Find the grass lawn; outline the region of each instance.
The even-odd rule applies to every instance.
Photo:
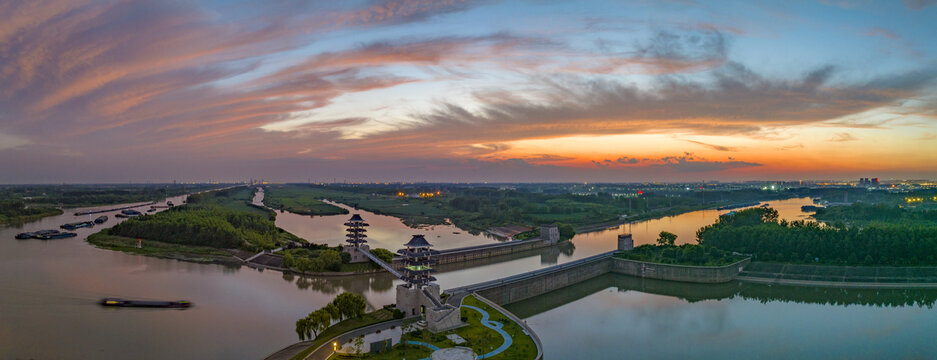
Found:
[[[449,334],[457,334],[466,340],[464,344],[458,345],[472,348],[477,355],[483,355],[501,346],[505,341],[499,333],[481,324],[482,315],[473,309],[461,308],[461,316],[467,319],[468,326],[433,335],[427,331],[412,332],[404,335],[402,340],[416,341],[429,343],[441,348],[453,347],[457,346],[445,337]],[[537,353],[536,346],[530,336],[524,334],[522,328],[503,314],[472,296],[468,296],[463,300],[463,304],[478,307],[489,313],[491,320],[500,322],[504,325],[503,329],[513,338],[513,343],[505,351],[494,356],[490,359],[534,359]],[[429,357],[432,352],[428,347],[414,345],[398,344],[390,351],[377,354],[365,354],[357,358],[380,360],[419,359]],[[329,359],[351,359],[357,357],[335,354]]]
[[[138,239],[108,234],[108,228],[102,231],[91,235],[86,240],[91,244],[99,248],[121,251],[138,254],[163,257],[177,257],[182,256],[189,260],[197,261],[201,259],[207,262],[218,260],[221,258],[232,258],[232,255],[226,251],[216,248],[200,246],[190,246],[149,240],[143,241],[143,248],[137,248]]]
[[[265,187],[264,202],[268,207],[285,210],[293,213],[305,215],[329,215],[348,214],[349,212],[342,208],[320,201],[321,197],[300,187],[285,185],[278,186],[269,186]]]
[[[299,360],[304,358],[322,344],[330,340],[334,337],[343,333],[359,328],[375,324],[393,319],[393,314],[390,310],[384,309],[380,309],[373,312],[365,314],[361,318],[346,319],[333,325],[318,335],[308,348],[291,358],[291,360]]]

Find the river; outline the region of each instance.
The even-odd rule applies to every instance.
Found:
[[[64,223],[87,219],[70,215],[78,209],[65,209],[65,214],[14,227],[0,227],[0,358],[52,358],[61,359],[116,358],[158,359],[259,358],[297,340],[292,326],[296,319],[328,303],[338,292],[349,291],[363,294],[372,308],[393,303],[395,279],[387,273],[345,277],[303,278],[245,267],[190,263],[98,249],[84,242],[87,235],[101,228],[79,230],[76,238],[46,241],[13,239],[16,233],[57,227]],[[693,241],[697,227],[712,223],[723,211],[705,210],[578,235],[568,245],[535,251],[473,267],[441,272],[437,276],[443,289],[520,273],[612,250],[619,233],[632,232],[637,244],[652,243],[661,230],[675,232],[680,243]],[[440,249],[494,242],[492,238],[468,233],[446,224],[423,229],[408,228],[395,218],[357,210],[371,225],[369,232],[371,246],[396,250],[413,234],[422,233]],[[345,233],[342,225],[349,215],[314,217],[278,212],[277,225],[312,242],[338,245]],[[107,296],[141,299],[191,300],[196,306],[187,310],[106,309],[96,305],[96,301]],[[572,303],[558,307],[559,313],[543,312],[529,318],[536,331],[546,337],[564,327],[539,320],[541,316],[561,316]],[[800,205],[811,203],[808,198],[771,202],[786,219],[801,219]],[[639,296],[642,303],[660,303],[664,309],[681,299],[628,291],[629,296]],[[773,332],[774,322],[795,321],[780,315],[763,316],[762,331]],[[659,331],[649,323],[637,323],[627,329],[637,333]],[[763,310],[768,314],[780,314],[788,305],[768,303]],[[563,342],[554,341],[547,353],[550,358],[565,358],[554,355]],[[857,307],[838,307],[838,311],[863,316]],[[793,312],[796,317],[823,313],[821,306],[815,312]],[[876,330],[871,319],[858,329]],[[688,328],[681,333],[709,331],[705,328]],[[109,212],[106,226],[117,222]],[[736,305],[746,315],[746,304]],[[181,204],[182,197],[168,199]],[[724,300],[713,300],[720,304],[730,304]],[[816,318],[803,318],[808,323]]]

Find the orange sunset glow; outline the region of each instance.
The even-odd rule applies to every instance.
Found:
[[[662,181],[672,179],[843,179],[873,175],[885,178],[930,178],[937,175],[937,79],[933,27],[923,26],[935,17],[932,5],[868,4],[868,8],[818,3],[748,5],[634,3],[617,6],[599,3],[554,3],[529,6],[500,2],[392,0],[269,6],[261,3],[181,2],[42,1],[0,3],[0,144],[4,182],[84,182],[252,177],[291,181],[310,179],[476,181]],[[783,19],[796,19],[804,26],[790,27]]]

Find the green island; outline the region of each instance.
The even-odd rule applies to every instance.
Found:
[[[639,246],[629,251],[618,251],[614,257],[631,260],[654,263],[667,264],[701,266],[723,266],[735,263],[746,258],[746,256],[734,255],[730,252],[697,244],[674,245],[678,235],[663,230],[657,240],[657,244],[648,244]]]
[[[819,218],[829,217],[837,219],[837,223],[833,225],[801,221],[779,221],[777,211],[770,208],[751,208],[721,217],[714,224],[701,228],[697,233],[699,244],[726,251],[752,254],[754,261],[779,262],[797,264],[846,265],[855,266],[933,266],[937,261],[937,227],[928,220],[920,218],[933,215],[921,215],[885,207],[873,206],[869,212],[850,213],[850,209],[870,209],[863,205],[851,205],[846,209],[829,211]],[[894,213],[901,214],[893,218],[874,215],[881,211],[885,214]],[[875,221],[852,221],[854,216],[860,219],[875,219]],[[847,225],[843,220],[850,221],[851,225]]]
[[[321,216],[330,215],[349,214],[348,210],[324,202],[315,196],[315,194],[298,187],[278,185],[276,186],[266,186],[264,189],[264,204],[271,208],[288,211],[292,213],[304,215],[314,215]]]
[[[784,199],[803,195],[796,190],[774,191],[751,189],[698,192],[681,190],[636,192],[625,195],[602,192],[587,194],[534,192],[529,189],[501,189],[494,187],[471,187],[448,184],[426,185],[337,185],[289,184],[265,187],[266,191],[279,192],[300,199],[297,203],[315,209],[317,199],[326,199],[376,213],[398,217],[410,227],[450,223],[469,232],[480,232],[492,227],[516,224],[537,225],[547,223],[568,224],[575,229],[605,226],[622,222],[661,217],[748,201]],[[280,204],[284,200],[275,200],[267,204]]]

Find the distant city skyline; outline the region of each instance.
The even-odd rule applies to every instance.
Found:
[[[937,26],[937,0],[752,2],[738,1],[446,1],[410,0],[321,2],[202,1],[196,2],[61,0],[0,1],[0,183],[108,183],[262,179],[274,182],[338,181],[523,182],[660,182],[775,180],[937,179]]]

